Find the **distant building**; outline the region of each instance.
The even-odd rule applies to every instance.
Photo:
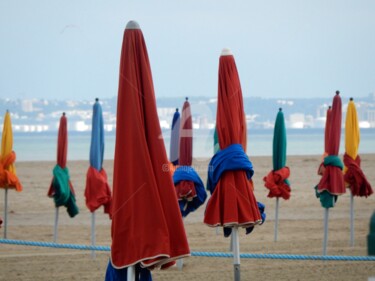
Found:
[[[33,101],[31,100],[22,100],[21,105],[22,110],[25,112],[33,112]]]

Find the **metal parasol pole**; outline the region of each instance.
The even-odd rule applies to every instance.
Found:
[[[8,214],[7,208],[8,206],[8,188],[5,188],[5,201],[4,205],[5,203],[4,210],[4,239],[7,239],[7,224],[8,218],[7,220]]]
[[[277,242],[278,238],[278,217],[279,203],[279,199],[277,196],[276,200],[275,213],[275,221],[274,238],[274,242]]]
[[[58,233],[58,227],[59,211],[59,207],[56,207],[55,210],[55,217],[54,232],[54,237],[53,242],[56,243],[57,243]]]
[[[234,280],[236,281],[240,281],[240,254],[239,243],[238,226],[234,226],[232,230],[232,235],[231,235],[233,238],[232,242],[233,244],[232,249],[233,247],[233,255],[234,273]]]
[[[182,270],[184,262],[183,263],[183,258],[181,258],[177,260],[176,263],[178,269],[181,270]],[[185,219],[184,216],[182,219],[184,224]]]
[[[350,198],[350,231],[350,246],[353,247],[354,245],[354,197],[351,191]]]
[[[136,280],[135,267],[133,264],[133,266],[129,266],[127,269],[127,281],[134,281]]]
[[[327,248],[328,232],[328,224],[329,212],[329,208],[325,208],[324,219],[324,231],[323,248],[323,255],[325,256],[327,253]]]
[[[95,227],[95,211],[91,213],[91,238],[92,246],[95,246],[96,242]],[[95,250],[92,250],[91,255],[92,259],[95,259],[96,257]]]

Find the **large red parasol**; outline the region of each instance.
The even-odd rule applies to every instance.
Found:
[[[118,269],[137,264],[150,269],[161,266],[166,267],[172,265],[172,261],[189,255],[189,249],[173,183],[168,168],[168,163],[158,117],[151,70],[146,46],[140,26],[136,22],[130,21],[127,26],[124,33],[120,64],[119,87],[118,94],[116,140],[114,162],[112,220],[112,233],[111,262],[114,268]]]
[[[240,257],[238,227],[246,227],[250,233],[255,225],[262,223],[262,219],[258,204],[254,196],[251,178],[253,174],[253,167],[245,152],[246,150],[246,133],[247,133],[241,86],[234,58],[230,50],[224,49],[220,57],[219,68],[218,102],[216,122],[216,127],[220,149],[210,161],[208,176],[208,187],[211,193],[211,197],[207,204],[204,221],[208,226],[223,226],[225,235],[231,233],[232,241],[234,273],[235,280],[240,280]]]
[[[324,227],[323,250],[323,255],[326,255],[327,251],[328,231],[328,226],[329,208],[334,207],[338,195],[345,194],[345,186],[342,171],[343,165],[338,155],[340,144],[342,113],[342,103],[339,95],[339,91],[336,91],[336,95],[333,99],[332,108],[331,112],[327,111],[327,118],[325,134],[325,151],[323,163],[320,167],[317,173],[323,175],[317,187],[317,195],[320,199],[321,205],[325,208],[324,217]]]
[[[318,185],[318,192],[323,193],[321,192],[326,191],[333,195],[341,195],[345,193],[345,188],[343,176],[342,171],[342,164],[340,158],[339,160],[338,155],[340,144],[341,131],[342,111],[342,104],[340,96],[338,91],[337,91],[332,104],[332,109],[330,119],[330,127],[329,129],[328,144],[325,140],[325,146],[327,155],[324,160],[325,169],[321,179]],[[335,164],[336,160],[341,163],[341,167]]]
[[[65,206],[70,217],[73,217],[77,215],[79,211],[76,204],[75,193],[71,182],[68,168],[66,167],[67,157],[68,138],[67,125],[67,119],[64,112],[60,119],[59,129],[58,133],[57,152],[57,163],[53,170],[53,177],[48,193],[48,197],[53,197],[56,209],[55,208],[55,212],[54,242],[57,242],[58,224],[58,211],[60,206]]]
[[[240,226],[247,227],[261,222],[261,217],[253,191],[253,186],[252,181],[248,179],[245,171],[238,170],[236,171],[228,171],[224,173],[218,182],[216,188],[207,204],[204,221],[208,226]],[[241,86],[234,58],[232,54],[223,52],[220,58],[219,67],[218,103],[216,125],[220,148],[222,150],[234,144],[240,144],[245,152],[246,150],[246,127]]]

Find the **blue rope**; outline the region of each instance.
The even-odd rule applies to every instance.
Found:
[[[81,250],[85,250],[106,251],[110,251],[110,247],[108,246],[92,246],[88,245],[70,244],[64,244],[49,242],[28,241],[20,240],[4,239],[0,239],[0,244],[9,244],[16,245],[33,246],[42,247],[57,248],[70,249]]]
[[[302,255],[280,254],[254,254],[244,253],[239,255],[241,258],[252,259],[273,259],[296,260],[311,260],[346,261],[375,261],[375,256],[331,256],[309,255]],[[73,244],[64,244],[48,242],[27,241],[21,240],[4,239],[0,239],[0,244],[10,244],[14,245],[35,246],[40,247],[61,248],[66,249],[85,250],[106,251],[110,251],[110,246],[96,246]],[[211,257],[230,258],[234,257],[232,253],[210,252],[192,252],[190,256],[203,257]]]

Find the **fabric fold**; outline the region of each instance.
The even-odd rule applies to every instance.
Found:
[[[373,192],[371,185],[368,181],[362,170],[360,166],[361,164],[361,160],[359,154],[354,161],[349,155],[345,153],[344,156],[344,163],[347,168],[346,172],[344,175],[344,180],[349,186],[354,197],[355,196],[366,197],[370,196]]]
[[[70,217],[73,217],[79,213],[79,210],[76,204],[74,190],[72,186],[70,181],[70,177],[68,168],[62,168],[58,165],[55,165],[53,172],[53,178],[48,194],[49,197],[53,197],[56,208],[57,207],[65,206]]]
[[[268,197],[271,198],[276,197],[280,198],[280,197],[286,200],[290,199],[291,189],[288,180],[290,173],[290,171],[288,167],[284,167],[276,171],[270,171],[268,175],[262,179],[265,183],[265,187],[270,190],[269,191]]]
[[[173,179],[177,194],[178,197],[180,210],[183,217],[186,217],[189,213],[194,211],[198,208],[206,201],[207,195],[204,185],[201,179],[197,173],[192,167],[188,166],[181,166],[176,169],[173,175]],[[185,187],[185,189],[182,188]]]
[[[86,205],[91,212],[96,211],[100,206],[104,205],[104,212],[108,214],[111,218],[111,191],[109,185],[107,181],[107,176],[106,172],[103,167],[100,172],[91,166],[88,169],[86,179],[86,186],[85,191]]]

